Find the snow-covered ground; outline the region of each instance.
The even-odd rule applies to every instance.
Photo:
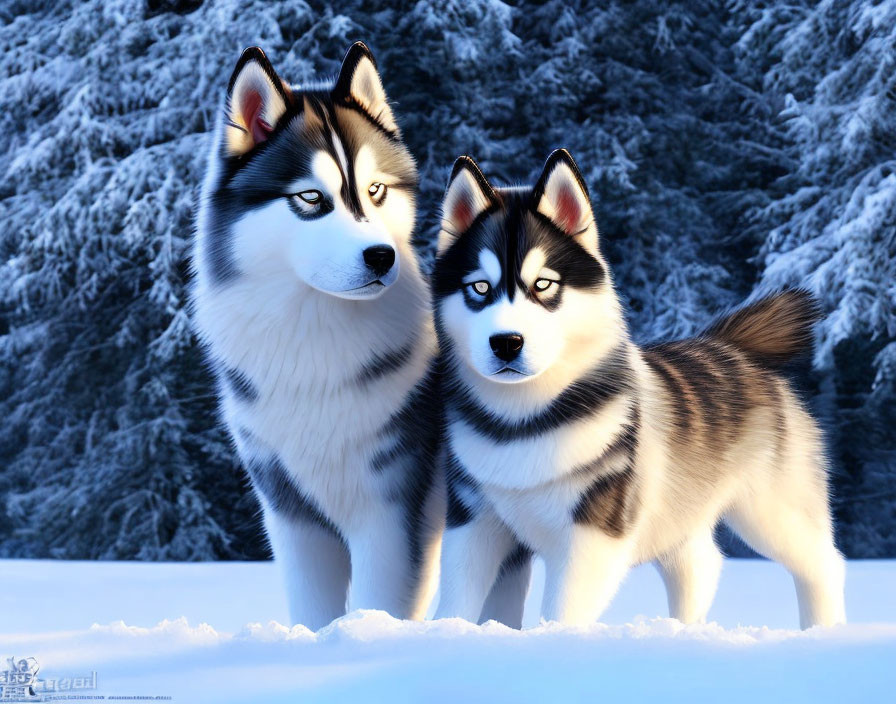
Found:
[[[537,569],[527,609],[527,629],[520,633],[494,623],[479,627],[457,620],[420,623],[400,622],[380,612],[353,613],[316,634],[302,627],[288,628],[278,573],[271,563],[211,563],[191,564],[0,561],[0,670],[9,656],[38,658],[43,678],[83,676],[96,671],[99,690],[82,694],[167,697],[176,702],[209,702],[512,701],[644,701],[653,696],[667,701],[893,701],[896,690],[896,562],[851,562],[846,596],[851,625],[828,630],[796,631],[796,602],[788,575],[777,565],[760,561],[728,560],[709,625],[686,627],[666,617],[665,597],[659,578],[650,566],[634,569],[601,623],[580,630],[537,624],[536,609],[544,574]]]

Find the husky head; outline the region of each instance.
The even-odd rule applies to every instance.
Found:
[[[623,320],[607,267],[598,247],[598,234],[585,183],[571,155],[565,149],[551,153],[535,188],[494,189],[469,157],[460,157],[454,166],[444,200],[433,288],[436,304],[436,320],[442,346],[462,370],[473,370],[475,378],[506,384],[521,384],[564,366],[572,373],[578,359],[584,363],[617,344]]]
[[[260,48],[247,48],[238,62],[229,83],[224,117],[218,128],[210,172],[204,189],[200,233],[200,263],[214,286],[245,275],[271,280],[297,279],[322,292],[345,299],[375,299],[399,278],[401,255],[411,256],[410,237],[414,227],[417,174],[413,159],[405,147],[370,51],[360,42],[349,48],[335,83],[310,89],[291,87],[279,77]]]

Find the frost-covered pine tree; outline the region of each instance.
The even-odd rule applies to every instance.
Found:
[[[184,292],[194,202],[223,89],[242,47],[261,44],[282,74],[298,82],[333,74],[350,42],[361,38],[372,47],[421,172],[419,239],[428,253],[445,181],[456,155],[470,153],[497,183],[532,180],[553,147],[567,146],[578,159],[595,200],[602,237],[639,340],[689,334],[757,288],[805,284],[822,296],[829,316],[822,325],[814,388],[833,440],[841,544],[853,556],[896,554],[894,395],[896,374],[894,263],[894,3],[836,2],[609,2],[500,3],[489,0],[270,3],[263,0],[95,0],[39,3],[12,0],[0,5],[0,367],[0,555],[161,559],[257,558],[265,554],[253,502],[216,416],[213,384],[190,334]]]
[[[767,201],[756,208],[751,220],[768,234],[756,255],[763,285],[771,287],[801,283],[821,298],[826,315],[820,327],[818,352],[814,361],[819,381],[819,398],[834,449],[834,495],[840,542],[849,555],[896,556],[896,266],[896,3],[824,1],[819,3],[792,3],[755,12],[737,47],[744,58],[741,70],[760,76],[762,90],[781,105],[779,118],[791,167],[767,192]]]

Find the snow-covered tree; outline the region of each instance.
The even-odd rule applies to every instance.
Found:
[[[786,154],[793,164],[768,192],[768,202],[757,208],[751,219],[768,233],[755,258],[760,267],[762,284],[772,287],[795,283],[808,287],[823,301],[826,315],[820,326],[818,351],[814,361],[818,374],[821,406],[835,451],[835,504],[842,546],[853,555],[896,555],[896,270],[896,2],[825,2],[787,5],[783,12],[772,8],[758,13],[737,46],[747,60],[742,68],[758,67],[762,91],[781,103],[780,127],[786,134]],[[754,59],[757,54],[774,58],[763,63]]]
[[[265,554],[253,502],[216,416],[213,385],[190,333],[184,302],[192,211],[223,89],[242,47],[260,44],[282,74],[299,83],[335,72],[348,44],[361,38],[372,47],[421,172],[419,246],[429,258],[440,196],[455,156],[470,153],[497,183],[532,180],[552,148],[568,146],[579,162],[596,202],[601,235],[639,340],[689,334],[758,288],[805,284],[821,296],[826,309],[810,392],[832,431],[840,541],[851,555],[896,555],[896,439],[893,404],[896,391],[894,228],[894,51],[896,2],[629,2],[433,0],[385,3],[241,0],[10,0],[0,6],[0,338],[0,555],[161,559],[257,558]]]

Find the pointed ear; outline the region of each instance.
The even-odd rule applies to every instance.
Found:
[[[574,160],[566,149],[558,149],[551,153],[546,162],[541,176],[533,192],[533,199],[536,211],[545,216],[566,234],[576,237],[581,237],[580,241],[590,252],[596,249],[596,227],[586,184]]]
[[[242,156],[267,139],[277,123],[286,111],[291,99],[287,86],[279,78],[262,50],[256,46],[245,50],[238,61],[229,83],[226,110],[227,114],[225,148],[229,156]]]
[[[362,108],[368,115],[388,132],[397,134],[399,131],[372,54],[368,47],[362,42],[357,42],[349,48],[343,61],[339,76],[333,88],[333,95],[338,99],[352,101]]]
[[[499,198],[475,162],[469,156],[461,156],[456,161],[452,171],[443,201],[441,230],[438,241],[438,255],[446,249],[461,235],[466,232],[479,215],[488,210],[499,202]]]

